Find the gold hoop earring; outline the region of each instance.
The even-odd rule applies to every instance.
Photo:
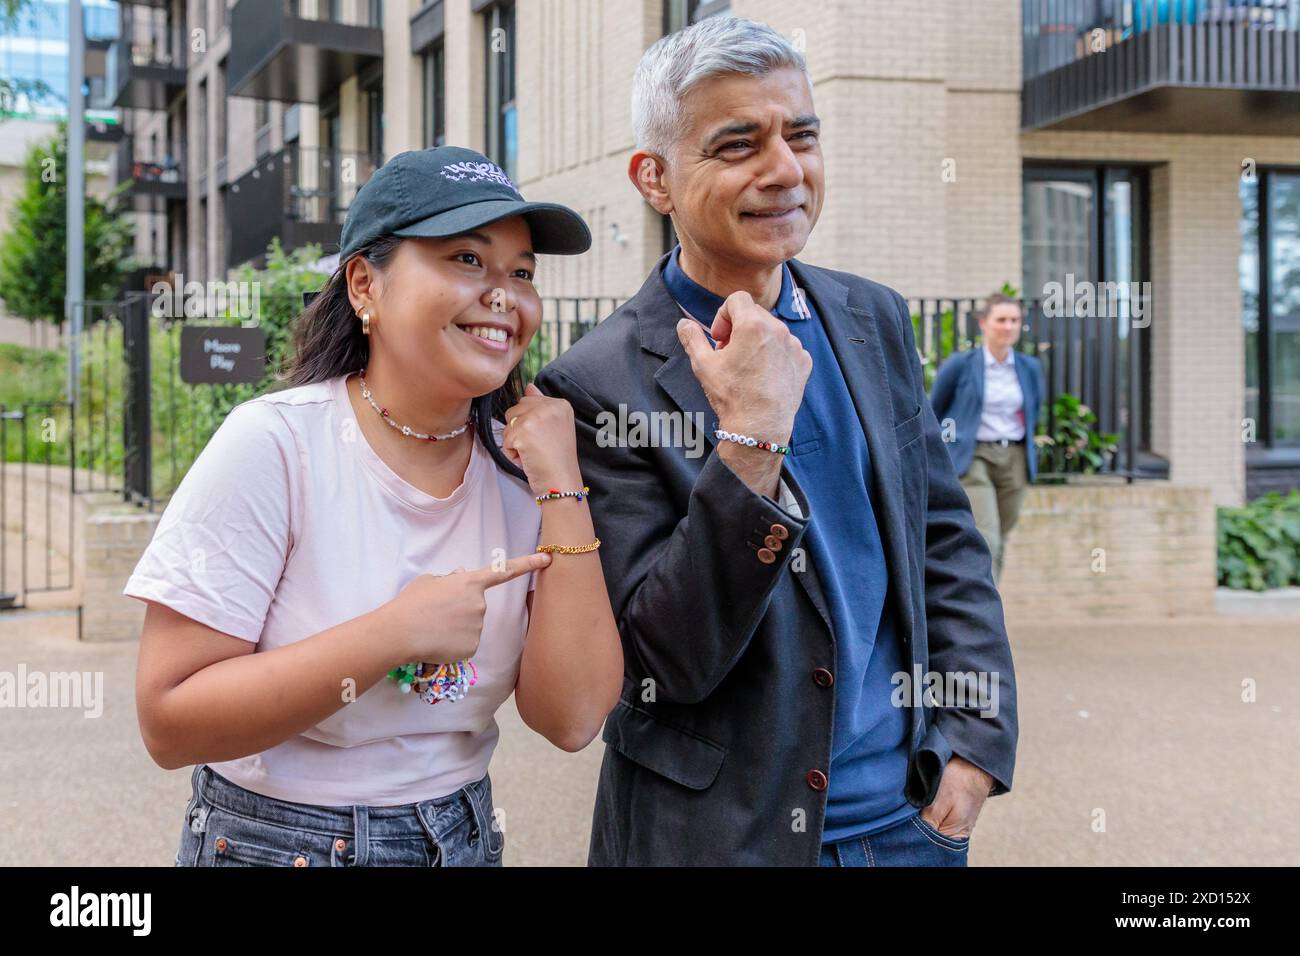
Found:
[[[364,311],[361,316],[361,326],[363,335],[370,335],[370,314],[368,311]]]

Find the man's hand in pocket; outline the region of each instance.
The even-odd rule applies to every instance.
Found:
[[[953,755],[945,767],[937,794],[932,804],[921,811],[921,816],[924,821],[947,836],[960,839],[969,838],[974,828],[976,820],[993,784],[993,778],[985,771],[959,756]]]

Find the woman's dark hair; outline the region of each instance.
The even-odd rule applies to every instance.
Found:
[[[295,322],[294,336],[295,352],[287,377],[289,386],[312,384],[360,371],[369,362],[369,338],[361,332],[361,323],[354,312],[348,294],[346,278],[346,262],[341,262],[323,290],[315,295]],[[472,400],[472,416],[475,431],[497,466],[512,476],[526,481],[526,474],[505,456],[493,435],[492,419],[504,422],[505,411],[520,400],[524,386],[520,369],[516,365],[501,388]],[[381,268],[390,261],[402,241],[400,237],[384,236],[372,240],[355,253]]]

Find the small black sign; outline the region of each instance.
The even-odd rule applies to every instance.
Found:
[[[181,379],[189,384],[222,384],[255,383],[262,379],[266,366],[264,330],[260,327],[193,325],[186,324],[182,327],[181,342]]]

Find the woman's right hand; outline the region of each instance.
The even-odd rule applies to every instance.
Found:
[[[491,566],[468,572],[462,568],[445,575],[421,574],[410,581],[395,598],[379,609],[395,642],[395,667],[414,662],[447,663],[470,658],[477,650],[480,641],[486,607],[486,590],[532,571],[544,568],[551,562],[551,554],[535,553],[510,559],[498,570]]]

